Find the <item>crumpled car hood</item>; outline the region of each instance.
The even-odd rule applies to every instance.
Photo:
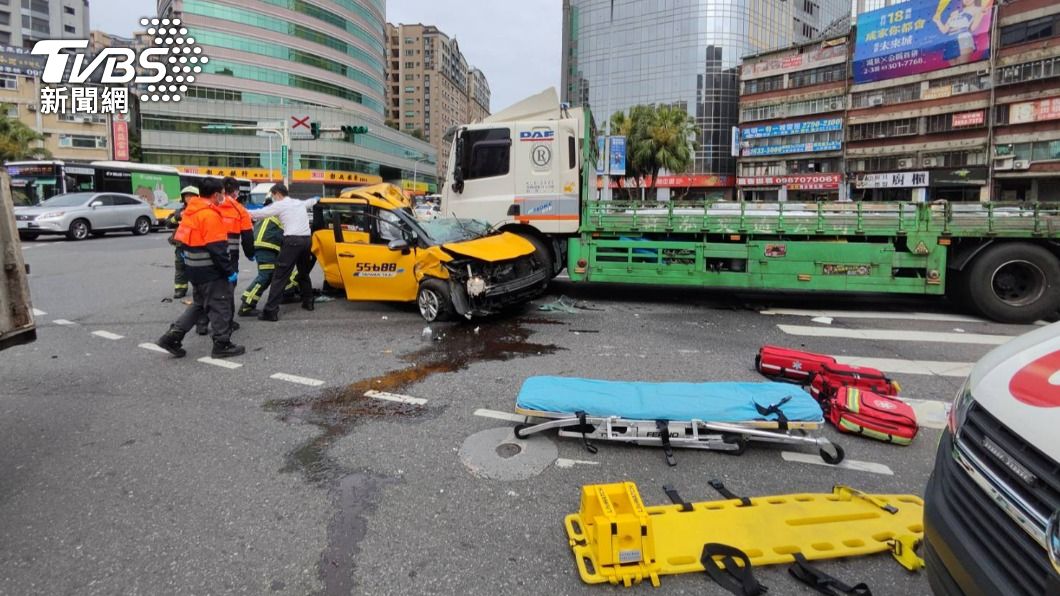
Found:
[[[534,245],[520,236],[511,233],[505,232],[500,234],[467,241],[443,244],[442,248],[449,252],[489,262],[496,262],[514,259],[534,253],[535,249]]]

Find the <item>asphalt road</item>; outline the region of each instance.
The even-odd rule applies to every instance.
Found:
[[[188,337],[189,356],[181,361],[149,349],[184,306],[170,301],[173,252],[160,234],[137,238],[122,235],[75,243],[46,239],[25,246],[39,328],[38,342],[0,353],[0,594],[382,594],[615,593],[622,588],[584,585],[577,576],[562,517],[578,510],[581,485],[634,480],[648,505],[668,503],[661,485],[672,484],[690,501],[719,499],[707,482],[719,478],[737,494],[753,496],[828,491],[837,483],[871,492],[922,494],[933,461],[944,407],[962,382],[961,372],[1001,341],[1033,328],[962,318],[936,299],[738,295],[660,288],[582,287],[557,279],[548,295],[509,317],[432,327],[433,340],[423,340],[424,324],[411,306],[331,301],[311,313],[287,306],[278,325],[246,320],[234,339],[249,349],[230,369],[198,361],[210,352],[206,338]],[[512,412],[521,382],[530,375],[568,375],[620,380],[759,381],[751,365],[758,347],[769,342],[852,358],[882,359],[921,410],[925,425],[912,447],[898,447],[821,431],[845,447],[852,469],[786,460],[780,448],[753,445],[742,457],[678,450],[676,467],[668,467],[657,448],[601,444],[593,456],[578,441],[547,433],[523,442],[505,438],[515,423],[487,416]],[[849,583],[867,582],[876,594],[927,594],[927,582],[882,554],[821,565]],[[725,594],[702,576],[663,577],[660,594]],[[811,594],[778,567],[755,570],[772,594]],[[363,396],[372,390],[417,398],[406,404]],[[562,296],[578,306],[571,311],[542,311]],[[246,262],[241,287],[253,276]]]

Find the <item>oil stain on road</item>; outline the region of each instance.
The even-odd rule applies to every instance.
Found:
[[[328,546],[322,555],[319,569],[325,595],[349,594],[354,586],[354,561],[367,527],[367,515],[374,509],[377,493],[391,480],[362,472],[350,473],[329,455],[330,449],[364,420],[381,417],[414,420],[441,414],[425,406],[376,400],[365,396],[368,391],[399,393],[436,374],[459,372],[478,362],[503,361],[524,357],[552,354],[561,349],[554,345],[529,342],[532,332],[526,325],[554,323],[549,320],[534,319],[482,321],[476,328],[466,324],[449,328],[441,339],[424,348],[400,357],[408,366],[343,387],[329,388],[313,395],[267,402],[266,409],[277,414],[282,421],[307,423],[317,426],[322,432],[288,453],[283,471],[300,473],[307,482],[332,488],[337,512],[328,528]]]

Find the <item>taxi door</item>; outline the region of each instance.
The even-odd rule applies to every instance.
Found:
[[[410,244],[411,230],[405,227],[398,217],[389,211],[374,208],[367,219],[369,227],[367,243],[337,242],[335,246],[336,258],[348,299],[358,301],[414,301],[419,288],[414,273],[416,262],[416,248]]]

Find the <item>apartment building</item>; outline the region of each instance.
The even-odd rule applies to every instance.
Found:
[[[85,39],[89,32],[89,0],[0,0],[0,45],[29,49],[38,41],[45,39]]]

